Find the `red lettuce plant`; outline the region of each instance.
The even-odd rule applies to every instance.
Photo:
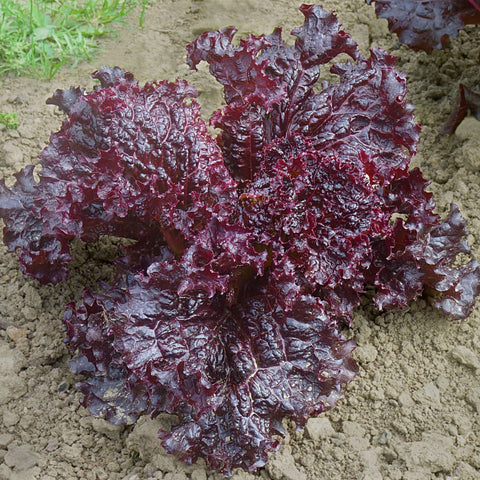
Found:
[[[415,50],[423,50],[430,54],[433,49],[442,49],[449,38],[457,38],[458,32],[468,24],[480,24],[480,2],[476,0],[366,0],[367,4],[375,3],[375,11],[377,16],[388,20],[388,25],[391,32],[397,34],[400,41]]]
[[[80,305],[68,304],[64,318],[70,347],[75,356],[70,366],[85,378],[79,384],[85,407],[115,423],[132,423],[144,412],[154,416],[164,412],[178,416],[178,425],[158,433],[166,450],[190,463],[203,456],[210,467],[228,474],[236,466],[253,471],[264,465],[284,433],[283,420],[290,417],[301,428],[309,418],[334,406],[358,369],[351,355],[355,343],[344,338],[339,330],[350,323],[367,285],[377,289],[372,301],[381,310],[401,308],[426,291],[433,296],[436,307],[455,320],[467,317],[480,290],[480,268],[474,260],[458,266],[457,255],[469,254],[464,221],[455,205],[443,223],[434,211],[435,204],[419,169],[408,170],[420,133],[406,99],[406,79],[394,69],[394,58],[377,48],[366,59],[333,15],[316,6],[302,5],[305,23],[293,31],[295,45],[286,45],[278,28],[270,36],[252,36],[233,44],[234,27],[203,34],[187,48],[190,67],[206,60],[214,77],[224,86],[226,106],[214,113],[209,122],[221,132],[213,139],[194,99],[197,90],[183,81],[148,83],[141,88],[130,73],[106,66],[92,75],[101,83],[90,91],[77,88],[56,92],[49,101],[69,115],[40,156],[39,183],[34,180],[32,165],[19,172],[13,188],[0,183],[0,214],[5,220],[4,243],[18,255],[22,271],[45,283],[66,279],[70,257],[69,242],[75,238],[94,243],[103,234],[134,240],[114,262],[117,278],[110,284],[101,283],[98,292],[85,291]],[[344,52],[353,60],[330,67],[340,81],[314,89],[323,67]]]

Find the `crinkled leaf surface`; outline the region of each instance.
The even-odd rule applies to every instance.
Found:
[[[140,406],[153,415],[161,411],[176,414],[180,423],[170,431],[160,433],[165,448],[190,463],[200,457],[205,458],[210,467],[227,473],[237,465],[254,471],[266,462],[268,453],[277,449],[280,443],[271,435],[283,435],[282,418],[290,417],[303,427],[310,415],[316,415],[336,404],[345,386],[355,375],[357,368],[350,354],[355,344],[344,339],[337,330],[336,323],[325,311],[320,300],[310,296],[299,296],[288,313],[280,307],[266,285],[254,284],[243,292],[241,301],[230,307],[222,295],[211,298],[204,294],[177,295],[178,285],[183,275],[181,266],[171,263],[153,263],[145,275],[138,275],[122,299],[114,289],[102,297],[86,295],[74,321],[67,319],[72,349],[78,348],[82,357],[98,367],[102,375],[95,375],[96,383],[80,385],[88,393],[85,402],[94,413],[104,408],[101,388],[115,380],[109,366],[116,365],[116,373],[122,366],[128,373],[129,397],[115,398],[116,408],[114,419],[122,412],[135,412]],[[86,323],[85,311],[94,308]],[[101,342],[108,342],[108,348],[98,348]],[[104,363],[106,354],[113,358]]]
[[[63,318],[67,328],[67,335],[72,353],[77,352],[77,356],[70,362],[72,372],[76,375],[82,375],[85,379],[76,385],[84,395],[82,403],[93,415],[102,417],[116,424],[129,424],[135,422],[139,416],[147,410],[148,404],[144,386],[138,383],[136,377],[127,370],[119,354],[114,350],[112,342],[113,338],[109,333],[108,318],[106,312],[109,307],[124,300],[124,294],[120,289],[107,288],[107,292],[103,294],[93,294],[87,291],[83,295],[82,303],[78,308],[73,304],[68,304]]]
[[[214,126],[223,130],[217,140],[222,147],[226,164],[235,179],[252,179],[260,157],[261,149],[275,138],[286,135],[289,131],[291,118],[296,110],[302,106],[302,102],[313,93],[313,86],[319,77],[319,66],[328,62],[341,53],[345,53],[353,57],[358,55],[357,45],[347,33],[341,29],[336,17],[317,6],[302,5],[301,10],[305,17],[305,24],[291,32],[298,37],[295,46],[287,46],[281,38],[281,29],[276,29],[270,36],[250,37],[238,46],[231,44],[235,30],[211,32],[204,34],[187,47],[189,64],[193,69],[201,59],[210,63],[210,70],[217,80],[225,86],[225,98],[228,106],[214,114],[211,121]],[[268,89],[249,86],[250,95],[231,95],[230,91],[240,85],[241,91],[245,90],[243,72],[253,68],[259,70],[275,84],[272,94]],[[229,66],[232,57],[243,55],[248,52],[248,61],[237,71],[238,66],[230,71],[227,77],[217,65]],[[256,77],[250,76],[248,80],[253,84]]]
[[[459,31],[467,24],[480,24],[480,5],[474,0],[366,0],[368,5],[375,1],[375,10],[378,17],[387,19],[390,31],[397,34],[400,41],[415,50],[423,50],[430,54],[433,49],[442,49],[449,38],[456,38]]]
[[[264,152],[263,163],[256,176],[239,198],[243,206],[244,223],[256,232],[258,243],[268,248],[271,258],[271,268],[279,293],[279,299],[287,309],[291,299],[295,299],[299,292],[313,293],[319,289],[333,290],[339,287],[348,288],[355,292],[362,292],[365,284],[364,273],[372,261],[372,252],[370,239],[390,232],[389,214],[382,211],[383,203],[367,173],[372,161],[364,154],[353,164],[316,150],[307,138],[296,137],[289,140],[275,141]],[[331,314],[335,316],[335,310],[330,304]]]

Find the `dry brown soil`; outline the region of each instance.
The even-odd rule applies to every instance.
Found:
[[[235,472],[233,479],[261,478],[279,480],[379,480],[480,479],[480,312],[478,308],[467,321],[453,324],[436,312],[426,300],[419,300],[404,311],[384,314],[363,307],[357,313],[353,334],[358,344],[356,354],[361,370],[338,407],[322,417],[310,420],[305,430],[296,432],[292,425],[280,451],[258,475]],[[62,312],[64,304],[78,298],[85,285],[95,288],[94,278],[108,278],[112,246],[107,240],[93,246],[76,245],[72,277],[68,282],[55,286],[43,286],[19,273],[15,257],[0,247],[0,480],[69,480],[82,479],[141,480],[148,479],[187,480],[222,479],[221,475],[207,472],[202,462],[190,468],[163,453],[155,436],[158,425],[168,420],[143,418],[136,427],[119,428],[90,416],[81,406],[68,365],[70,356],[63,341]],[[1,81],[0,111],[17,111],[21,123],[18,130],[0,130],[0,176],[12,181],[12,174],[25,165],[36,161],[51,132],[58,129],[63,117],[44,101],[57,89],[73,85],[92,86],[89,74],[104,64],[117,65],[134,73],[140,81],[184,78],[198,87],[205,116],[221,105],[221,92],[203,65],[199,72],[190,72],[185,64],[184,46],[204,31],[235,24],[241,33],[269,33],[277,26],[283,26],[286,33],[303,21],[294,0],[157,0],[147,11],[145,29],[139,30],[135,16],[116,38],[102,41],[105,51],[72,71],[65,69],[50,83],[32,79],[9,77]],[[363,0],[324,0],[323,7],[336,10],[343,24],[365,51],[371,46],[381,46],[399,57],[398,67],[408,75],[409,101],[417,106],[417,120],[423,125],[422,138],[414,164],[421,166],[436,197],[439,213],[444,213],[452,201],[458,204],[469,224],[469,243],[480,260],[480,122],[468,118],[451,138],[437,133],[447,115],[459,81],[479,89],[480,29],[468,28],[446,50],[429,55],[410,51],[389,34],[384,20],[378,20]]]

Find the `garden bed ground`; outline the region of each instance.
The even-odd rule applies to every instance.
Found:
[[[356,355],[361,370],[338,407],[317,419],[310,420],[305,430],[296,432],[292,425],[279,453],[273,456],[266,468],[255,475],[236,471],[232,478],[238,480],[258,477],[277,480],[377,480],[480,479],[480,308],[464,323],[451,323],[432,308],[424,298],[402,312],[380,314],[369,308],[358,309],[353,334],[358,344]],[[62,312],[64,304],[78,298],[85,284],[95,289],[94,277],[110,278],[108,263],[118,247],[107,239],[95,245],[76,244],[71,280],[58,286],[43,286],[19,273],[15,257],[0,247],[0,480],[74,480],[219,479],[223,476],[207,472],[202,463],[188,467],[164,453],[154,435],[159,425],[169,420],[144,418],[134,427],[120,428],[91,417],[80,405],[68,364],[70,355],[63,341]],[[199,72],[190,72],[185,64],[184,46],[204,31],[235,24],[240,33],[270,33],[275,26],[283,26],[286,33],[303,21],[296,2],[289,0],[157,0],[147,11],[145,29],[136,28],[136,17],[113,39],[103,41],[107,49],[90,62],[81,64],[73,71],[64,70],[51,82],[11,77],[1,80],[0,111],[17,111],[21,125],[17,130],[0,130],[0,176],[11,180],[13,172],[34,161],[47,142],[50,131],[58,130],[63,116],[44,101],[58,88],[92,84],[88,74],[105,64],[118,65],[134,73],[139,81],[184,78],[198,87],[205,117],[221,104],[221,93],[203,65]],[[478,89],[479,70],[480,28],[464,30],[448,49],[430,56],[403,48],[362,0],[324,0],[323,7],[336,10],[344,26],[360,44],[364,53],[371,46],[381,46],[399,57],[398,68],[408,74],[409,100],[417,106],[417,119],[423,126],[420,148],[414,163],[422,168],[437,199],[439,213],[445,212],[452,201],[458,204],[469,224],[469,241],[476,256],[480,260],[480,122],[467,118],[453,137],[442,136],[437,131],[446,118],[459,81]]]

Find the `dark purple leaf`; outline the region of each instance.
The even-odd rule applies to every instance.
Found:
[[[478,10],[480,10],[480,2],[479,4],[477,0],[469,0],[470,3]]]
[[[112,87],[116,84],[120,83],[127,84],[127,83],[136,85],[137,83],[133,75],[129,72],[127,72],[118,67],[103,67],[93,73],[92,77],[100,82],[100,87],[95,87],[96,89]]]
[[[148,404],[144,386],[138,383],[137,378],[126,369],[123,361],[118,353],[113,349],[112,337],[109,332],[109,312],[117,303],[125,301],[125,296],[120,289],[108,288],[106,294],[98,295],[84,292],[82,304],[77,308],[72,304],[67,305],[64,318],[71,351],[78,354],[70,363],[74,375],[82,375],[85,379],[76,385],[84,395],[81,403],[94,415],[105,418],[114,424],[127,424],[134,423],[141,414],[147,411]]]
[[[465,224],[457,207],[452,205],[450,213],[443,223],[433,211],[435,207],[431,194],[425,190],[429,182],[424,180],[419,169],[415,169],[405,177],[394,182],[384,193],[387,206],[405,217],[397,217],[391,236],[374,243],[375,258],[371,265],[370,282],[377,286],[378,291],[374,301],[378,309],[404,308],[412,300],[425,291],[436,298],[435,305],[453,319],[464,319],[471,313],[475,304],[475,298],[480,292],[480,269],[476,261],[472,260],[465,265],[457,265],[457,260],[461,254],[470,256],[471,250],[466,241],[467,235]]]
[[[226,107],[213,115],[211,123],[222,131],[217,140],[223,150],[226,166],[236,180],[252,179],[263,147],[277,137],[281,137],[296,129],[290,125],[295,113],[306,99],[313,95],[313,86],[319,77],[319,66],[327,63],[341,53],[346,53],[354,58],[358,57],[358,46],[343,29],[334,14],[325,12],[320,6],[304,5],[300,9],[305,17],[304,25],[291,32],[297,39],[294,47],[286,45],[281,38],[281,30],[277,29],[269,36],[255,37],[251,36],[241,42],[239,47],[232,45],[232,39],[235,32],[232,28],[206,33],[187,47],[189,66],[194,69],[202,59],[210,64],[210,71],[225,88]],[[262,74],[249,74],[251,69]],[[262,80],[255,83],[257,76]]]
[[[51,98],[47,99],[46,103],[58,106],[60,110],[69,115],[72,107],[79,99],[84,93],[84,89],[77,87],[72,87],[67,90],[63,90],[57,89],[54,94]]]
[[[265,36],[256,37],[251,35],[245,40],[241,40],[239,46],[232,45],[232,41],[236,31],[234,26],[214,32],[206,32],[191,44],[187,46],[187,63],[194,70],[200,61],[207,61],[210,65],[210,72],[224,87],[226,101],[229,103],[255,100],[269,105],[273,102],[278,102],[285,94],[284,90],[277,80],[266,73],[268,62],[257,57],[259,53],[270,44]]]
[[[32,275],[42,283],[56,283],[67,278],[68,273],[65,264],[69,262],[71,258],[68,245],[68,240],[73,237],[64,236],[58,239],[51,235],[44,235],[44,221],[40,213],[34,212],[35,202],[35,194],[38,186],[33,177],[34,166],[30,165],[15,175],[17,180],[14,186],[10,188],[6,187],[4,180],[0,180],[0,217],[5,218],[5,226],[3,230],[3,240],[10,252],[17,252],[22,272]]]
[[[471,255],[471,250],[467,243],[466,223],[462,218],[461,214],[456,205],[452,203],[450,212],[445,221],[431,230],[427,247],[423,253],[422,264],[422,270],[425,274],[424,281],[426,286],[439,293],[440,298],[435,300],[435,305],[446,315],[454,319],[463,319],[469,316],[475,306],[475,298],[480,294],[480,267],[475,260],[471,260],[465,265],[456,266],[455,262],[459,254]]]
[[[121,356],[126,366],[147,389],[151,406],[162,404],[162,410],[178,415],[180,422],[172,431],[160,434],[165,448],[189,463],[200,457],[205,458],[210,467],[227,473],[236,466],[254,471],[266,462],[268,452],[276,450],[279,442],[270,436],[284,434],[281,424],[283,418],[290,417],[302,427],[308,418],[334,406],[341,396],[345,385],[355,376],[356,366],[350,355],[354,345],[341,337],[319,300],[308,296],[299,297],[288,313],[284,312],[264,287],[253,286],[244,292],[241,300],[229,308],[223,296],[209,298],[204,294],[178,296],[177,289],[183,273],[178,266],[159,264],[149,269],[147,277],[138,277],[135,285],[130,287],[125,301],[110,310],[114,348]]]
[[[414,122],[412,105],[406,103],[406,80],[404,75],[398,73],[395,68],[395,58],[378,49],[372,49],[370,58],[366,59],[360,56],[358,63],[337,64],[331,70],[340,76],[340,82],[332,85],[307,100],[292,121],[296,131],[311,138],[315,148],[326,153],[330,153],[344,157],[351,157],[354,163],[359,156],[359,152],[365,152],[372,160],[372,176],[379,185],[388,183],[408,166],[411,156],[415,153],[420,131],[419,126]]]
[[[346,53],[355,59],[358,54],[358,45],[347,32],[341,30],[341,26],[333,12],[328,12],[316,5],[308,5],[304,4],[299,8],[305,17],[305,24],[301,27],[295,28],[291,33],[297,37],[295,45],[296,52],[299,52],[299,57],[304,70],[314,66],[323,65],[331,61],[341,53]]]
[[[459,31],[467,24],[480,24],[480,6],[473,0],[366,0],[368,5],[375,1],[375,10],[378,17],[387,19],[390,31],[397,34],[400,41],[415,50],[423,50],[430,54],[433,49],[440,49],[444,48],[448,38],[456,38]]]

